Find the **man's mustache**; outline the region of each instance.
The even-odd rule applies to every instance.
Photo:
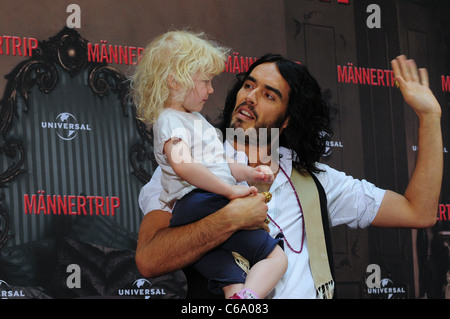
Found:
[[[242,106],[247,106],[247,107],[253,114],[256,120],[258,119],[258,115],[253,105],[248,103],[245,101],[243,102],[237,106],[234,113],[236,114]]]

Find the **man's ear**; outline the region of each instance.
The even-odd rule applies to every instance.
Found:
[[[281,127],[281,130],[283,130],[287,127],[289,123],[290,117],[288,116],[283,123]]]

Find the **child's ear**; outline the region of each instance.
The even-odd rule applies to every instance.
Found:
[[[173,74],[170,74],[167,80],[168,82],[169,87],[171,90],[175,90],[175,91],[179,89],[179,86]]]

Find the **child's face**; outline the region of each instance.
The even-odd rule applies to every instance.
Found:
[[[210,76],[206,79],[196,74],[193,78],[195,88],[188,92],[184,99],[182,106],[186,112],[200,112],[208,99],[210,94],[214,92],[212,85],[212,76]]]

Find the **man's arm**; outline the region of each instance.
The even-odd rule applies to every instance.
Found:
[[[377,215],[371,225],[385,227],[403,227],[422,228],[429,227],[435,224],[443,172],[443,147],[441,129],[441,109],[439,104],[429,87],[427,70],[423,69],[418,70],[413,60],[407,60],[403,55],[392,61],[393,71],[406,102],[412,107],[418,116],[419,120],[418,152],[416,165],[407,188],[403,196],[391,191],[386,192]]]
[[[261,194],[234,199],[226,206],[220,210],[196,222],[187,225],[176,227],[168,227],[172,215],[168,212],[155,210],[147,214],[142,221],[140,228],[136,256],[136,264],[141,274],[146,277],[153,277],[182,268],[196,261],[207,252],[225,241],[238,229],[253,229],[262,227],[267,230],[267,226],[264,222],[267,212],[267,206],[265,202],[265,196]]]

